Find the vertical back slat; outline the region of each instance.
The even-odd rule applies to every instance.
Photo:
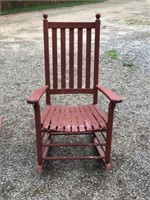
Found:
[[[87,29],[87,33],[86,48],[86,88],[90,88],[90,75],[91,61],[91,29]]]
[[[69,58],[69,86],[70,88],[74,88],[74,29],[70,29],[69,32],[69,53],[70,51]]]
[[[82,88],[82,40],[83,30],[82,29],[78,29],[78,82],[77,86],[78,88]]]
[[[52,29],[52,45],[53,53],[52,51],[53,55],[52,58],[53,56],[53,88],[57,89],[58,87],[58,77],[57,73],[58,75],[57,70],[58,72],[57,65],[57,29]]]
[[[65,29],[61,29],[61,86],[62,88],[66,88],[66,54],[65,39]]]

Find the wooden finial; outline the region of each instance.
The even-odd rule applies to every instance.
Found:
[[[99,13],[95,15],[95,16],[98,21],[101,16]]]
[[[43,14],[43,18],[46,19],[48,18],[48,14]]]

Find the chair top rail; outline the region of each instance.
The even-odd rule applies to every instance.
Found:
[[[88,29],[93,28],[95,28],[95,22],[48,22],[48,28],[61,28],[59,29],[65,28],[72,29],[70,28],[74,29],[77,28],[75,29],[86,28],[90,28]]]

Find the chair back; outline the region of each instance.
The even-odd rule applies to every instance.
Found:
[[[96,20],[93,22],[48,22],[48,15],[44,13],[43,17],[44,43],[45,69],[45,84],[49,86],[50,89],[47,92],[46,96],[47,104],[50,104],[50,94],[76,94],[80,93],[85,94],[93,94],[93,102],[97,103],[97,92],[94,86],[98,84],[99,64],[99,49],[100,27],[100,14],[96,14]]]

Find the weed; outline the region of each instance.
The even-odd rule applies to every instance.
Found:
[[[134,61],[129,60],[125,60],[122,65],[124,67],[126,67],[132,69],[136,67],[134,63],[132,62]]]
[[[150,25],[150,21],[148,19],[142,18],[144,19],[133,18],[130,18],[126,19],[126,24],[131,25]]]
[[[108,51],[107,50],[106,55],[112,59],[114,59],[118,58],[118,54],[119,55],[117,51],[114,49]]]

